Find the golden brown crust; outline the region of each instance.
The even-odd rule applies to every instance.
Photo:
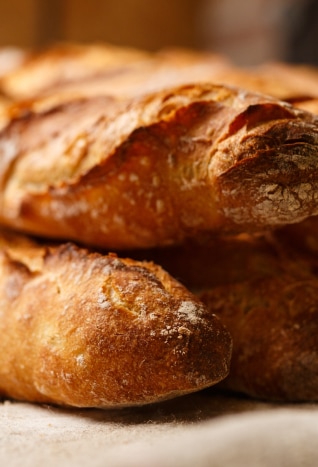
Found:
[[[287,273],[283,273],[279,276],[244,282],[227,287],[217,287],[199,295],[205,304],[225,322],[233,338],[233,354],[229,377],[222,383],[223,387],[244,393],[256,398],[285,401],[318,401],[318,346],[317,342],[318,324],[317,302],[318,298],[318,280],[314,275],[301,279]]]
[[[233,352],[229,377],[222,383],[223,387],[244,393],[250,396],[268,400],[291,401],[318,401],[318,312],[317,308],[318,292],[318,282],[315,263],[307,257],[300,255],[300,249],[291,250],[282,243],[277,243],[277,238],[271,238],[271,250],[263,251],[253,241],[254,247],[241,264],[235,263],[238,276],[241,270],[241,280],[227,285],[215,285],[197,294],[209,309],[223,320],[233,336]],[[259,267],[254,263],[254,272],[247,278],[245,268],[251,261],[250,255],[256,256]],[[268,239],[263,238],[264,246],[268,245]],[[263,275],[259,272],[264,268]],[[236,247],[240,248],[236,240]]]
[[[30,99],[44,95],[50,101],[57,99],[67,101],[75,97],[95,96],[101,94],[130,97],[157,91],[174,86],[204,82],[212,82],[240,87],[251,91],[273,96],[279,99],[288,100],[300,97],[318,97],[317,75],[317,67],[282,63],[266,63],[256,67],[246,69],[235,66],[225,56],[185,49],[171,48],[160,50],[156,53],[149,53],[144,51],[102,43],[88,44],[63,43],[57,44],[39,52],[33,52],[19,61],[10,73],[10,66],[0,82],[0,89],[13,100]],[[1,73],[2,54],[0,50],[0,77]],[[8,52],[6,62],[11,61]]]
[[[74,96],[83,97],[109,94],[113,95],[130,97],[160,90],[168,87],[208,80],[213,80],[214,75],[224,68],[228,69],[230,65],[224,57],[215,54],[179,49],[165,49],[155,53],[148,53],[138,50],[106,44],[97,44],[83,45],[66,43],[53,46],[39,53],[34,53],[27,62],[12,72],[6,73],[0,83],[1,91],[15,101],[32,99],[41,96],[51,101],[58,95],[60,101],[67,101]]]
[[[318,67],[290,65],[285,63],[265,63],[256,67],[250,68],[240,68],[229,64],[221,68],[215,70],[215,73],[211,74],[210,79],[216,82],[239,87],[252,91],[272,96],[278,99],[289,101],[295,98],[303,97],[318,97]]]
[[[118,258],[114,255],[104,256],[82,250],[70,244],[54,247],[40,246],[23,237],[2,233],[0,237],[0,299],[1,303],[0,340],[0,394],[17,399],[84,407],[116,407],[151,403],[197,390],[220,381],[228,372],[231,349],[231,337],[219,320],[208,312],[196,298],[163,270],[154,264]]]
[[[297,97],[318,97],[317,76],[317,67],[291,65],[284,63],[266,63],[256,67],[246,69],[235,66],[224,56],[206,52],[174,48],[163,49],[156,53],[149,53],[139,50],[99,43],[86,45],[80,44],[65,43],[55,45],[40,52],[35,52],[12,71],[5,73],[0,83],[1,91],[14,100],[28,99],[45,95],[49,101],[58,98],[67,102],[70,98],[108,94],[129,97],[157,91],[174,86],[204,82],[211,82],[237,86],[251,91],[273,96],[279,99],[288,100]]]
[[[118,69],[124,69],[130,65],[149,60],[151,55],[146,52],[137,49],[121,47],[109,44],[101,43],[90,44],[88,45],[72,43],[60,43],[38,52],[34,51],[22,64],[11,71],[4,74],[0,82],[0,86],[4,93],[15,100],[28,99],[60,86],[65,85],[70,82],[84,80],[91,76],[97,75],[100,73],[108,74]]]
[[[216,314],[225,323],[233,338],[233,351],[229,376],[220,383],[222,387],[247,394],[252,397],[270,400],[291,401],[318,401],[318,311],[317,307],[318,295],[317,261],[313,257],[313,250],[309,256],[302,253],[299,245],[290,243],[290,239],[275,235],[243,235],[231,237],[216,237],[207,244],[197,245],[193,244],[183,248],[148,252],[148,258],[153,258],[195,292],[212,313]],[[299,223],[298,240],[301,242]]]
[[[108,248],[131,248],[173,244],[209,231],[228,230],[239,231],[268,228],[298,221],[317,212],[317,204],[314,196],[318,180],[317,165],[318,122],[317,117],[270,98],[226,87],[207,84],[174,89],[126,102],[106,97],[77,100],[45,111],[38,110],[36,101],[29,110],[23,107],[20,116],[16,115],[0,135],[2,158],[0,220],[7,225],[39,234],[71,239]]]

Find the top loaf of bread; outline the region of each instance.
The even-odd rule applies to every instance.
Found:
[[[297,222],[318,213],[317,195],[318,117],[273,97],[222,84],[207,82],[208,74],[202,73],[203,82],[173,86],[174,80],[156,89],[154,72],[144,79],[145,92],[141,93],[142,81],[135,96],[109,90],[90,93],[90,81],[86,75],[81,91],[67,99],[57,91],[48,97],[43,95],[27,102],[15,102],[5,108],[0,140],[1,167],[0,172],[0,222],[4,225],[35,234],[78,241],[82,243],[110,249],[143,248],[181,243],[188,238],[198,238],[218,232],[235,232],[263,230]],[[181,61],[186,70],[207,62],[211,70],[221,60],[184,55]],[[143,57],[137,54],[131,61],[136,69],[155,59]],[[161,74],[163,60],[167,61],[167,70],[171,70],[172,57],[164,54],[159,57]],[[96,69],[90,79],[96,78]]]

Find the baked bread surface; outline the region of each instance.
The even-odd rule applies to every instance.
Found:
[[[115,255],[101,255],[66,244],[56,247],[41,246],[21,236],[0,232],[0,336],[0,394],[17,399],[81,407],[117,407],[147,404],[174,397],[212,385],[224,378],[228,372],[231,349],[230,335],[218,318],[207,311],[201,302],[162,269],[154,264],[119,258]]]
[[[5,73],[0,74],[0,87],[7,96],[16,101],[29,99],[45,92],[49,89],[53,89],[57,86],[72,82],[85,80],[87,77],[97,75],[100,73],[111,73],[118,69],[125,69],[128,65],[141,63],[149,60],[150,56],[147,52],[137,49],[126,47],[121,47],[110,44],[102,43],[89,44],[71,43],[60,43],[51,46],[43,50],[37,51],[33,50],[20,65]]]
[[[8,226],[43,235],[69,239],[112,249],[135,248],[174,244],[190,237],[199,237],[202,233],[220,231],[242,231],[269,228],[299,221],[318,212],[315,196],[318,176],[317,171],[318,120],[316,116],[271,98],[223,86],[203,84],[168,90],[128,101],[107,97],[80,99],[41,111],[41,102],[36,101],[28,107],[17,108],[10,122],[0,135],[2,165],[0,173],[0,221]]]
[[[233,354],[229,376],[221,383],[223,387],[260,399],[279,401],[318,401],[318,355],[317,332],[318,312],[317,308],[318,292],[318,278],[313,274],[300,278],[285,271],[279,276],[238,283],[227,287],[217,286],[198,295],[208,308],[219,316],[227,326],[233,338]]]
[[[146,256],[153,259],[176,277],[198,296],[212,313],[216,314],[225,324],[233,339],[233,349],[229,375],[220,383],[220,387],[245,394],[254,398],[275,401],[318,401],[318,395],[318,278],[317,243],[315,235],[318,223],[317,218],[287,227],[278,232],[253,235],[244,234],[237,236],[218,236],[200,245],[193,243],[183,247],[149,251]]]
[[[317,206],[317,155],[318,133],[317,104],[317,70],[273,64],[247,72],[213,58],[169,52],[151,56],[138,51],[109,47],[62,46],[34,57],[1,79],[0,190],[0,222],[16,229],[58,239],[70,239],[108,249],[140,248],[171,245],[220,233],[249,232],[288,225],[271,237],[246,235],[213,238],[212,246],[151,252],[156,260],[194,291],[206,307],[155,264],[90,253],[69,244],[58,247],[40,246],[23,237],[0,233],[2,339],[0,390],[3,395],[25,400],[85,407],[117,407],[155,402],[214,384],[227,375],[231,350],[231,338],[214,313],[223,319],[235,340],[230,373],[223,385],[254,397],[275,400],[317,400],[317,261],[294,253],[292,249],[276,248],[274,237],[307,255],[316,252]],[[176,87],[170,85],[202,81],[202,77],[289,99],[294,106],[276,99],[225,85],[199,84]],[[8,105],[7,98],[15,100],[22,97],[35,99]]]

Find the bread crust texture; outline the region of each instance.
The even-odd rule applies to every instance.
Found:
[[[240,232],[271,228],[299,221],[318,212],[317,201],[314,195],[317,190],[318,117],[271,98],[220,85],[203,84],[171,89],[128,101],[107,97],[81,99],[43,110],[39,102],[20,108],[0,135],[2,166],[0,173],[0,220],[3,224],[32,233],[77,241],[109,249],[142,248],[180,243],[188,238],[196,238],[207,232],[231,231]]]
[[[318,401],[318,347],[317,343],[318,319],[317,303],[318,295],[318,279],[312,275],[301,280],[293,275],[285,272],[278,277],[267,278],[234,284],[225,288],[221,286],[209,289],[198,295],[208,308],[219,316],[226,324],[233,338],[233,354],[229,376],[221,383],[222,387],[246,394],[251,397],[266,400],[286,402]]]
[[[233,349],[229,374],[218,387],[245,394],[253,398],[283,402],[318,401],[318,280],[317,276],[318,264],[318,251],[316,235],[318,223],[316,217],[296,225],[266,234],[219,236],[199,245],[195,243],[180,247],[147,251],[147,257],[157,262],[195,293],[211,312],[217,315],[225,324],[233,337]]]
[[[89,252],[70,243],[51,247],[36,244],[24,237],[2,232],[0,236],[0,314],[0,394],[15,399],[68,406],[112,408],[153,403],[188,393],[215,384],[227,375],[231,352],[231,337],[218,318],[207,311],[200,301],[158,266],[152,263],[118,258],[115,254],[104,255]]]

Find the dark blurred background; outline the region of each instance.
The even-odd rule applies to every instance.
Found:
[[[41,47],[56,41],[74,41],[78,42],[105,41],[120,45],[140,47],[149,50],[155,50],[167,46],[179,46],[216,51],[227,55],[239,65],[251,65],[271,60],[287,60],[293,62],[318,64],[317,38],[318,32],[318,0],[116,0],[0,0],[0,46]]]

